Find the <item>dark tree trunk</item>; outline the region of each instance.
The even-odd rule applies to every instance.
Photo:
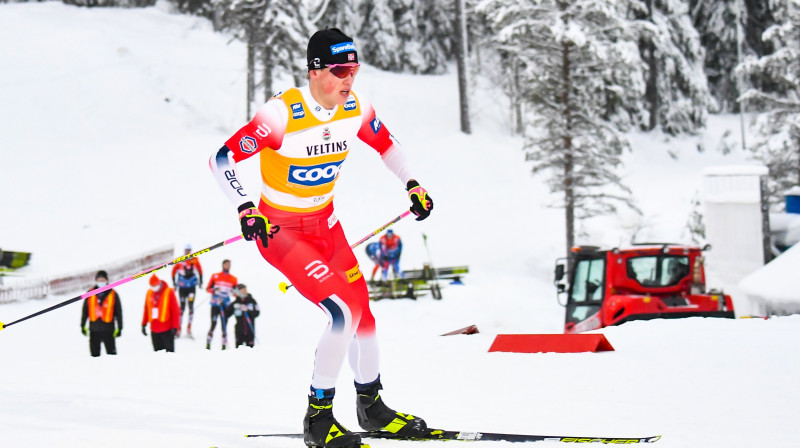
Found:
[[[466,63],[467,53],[466,18],[464,0],[455,0],[455,6],[456,18],[455,22],[456,38],[456,45],[457,49],[456,54],[458,74],[459,90],[461,131],[466,134],[470,134],[471,130],[469,114],[467,67]]]
[[[522,114],[523,114],[523,109],[520,80],[520,64],[519,59],[515,57],[512,63],[513,71],[513,94],[512,98],[514,126],[515,132],[517,134],[523,134],[524,126]]]
[[[769,214],[769,196],[768,192],[767,181],[769,174],[760,177],[761,206],[762,228],[762,241],[764,264],[769,263],[774,257],[772,251],[771,236]]]
[[[743,0],[745,8],[746,20],[743,24],[745,31],[745,39],[749,47],[754,49],[758,57],[773,53],[774,49],[771,43],[765,42],[762,38],[763,32],[770,26],[777,22],[768,3],[763,0]]]
[[[246,115],[247,113],[246,121],[250,121],[252,117],[251,110],[255,100],[255,60],[256,44],[254,41],[254,33],[252,29],[248,29],[247,34],[247,106]]]
[[[266,102],[273,96],[273,92],[272,61],[272,48],[268,45],[263,45],[261,50],[263,69],[264,102]]]
[[[569,56],[570,44],[567,42],[562,42],[562,90],[561,94],[562,110],[564,122],[564,128],[563,145],[565,158],[564,167],[565,216],[567,255],[569,254],[571,249],[574,245],[575,206],[574,175],[574,163],[572,149],[572,145],[570,115],[570,63]]]
[[[642,43],[644,52],[646,55],[648,67],[648,76],[645,93],[645,98],[649,105],[649,110],[650,114],[648,126],[648,130],[653,130],[658,126],[659,102],[659,95],[657,83],[658,81],[658,69],[657,60],[655,52],[655,46],[650,37]],[[648,14],[647,19],[652,22],[652,0],[647,0]]]

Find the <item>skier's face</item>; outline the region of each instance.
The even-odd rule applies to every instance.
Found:
[[[337,71],[342,71],[345,76],[341,78],[331,72],[331,68],[326,68],[309,71],[309,77],[312,95],[320,104],[327,109],[331,109],[337,105],[344,105],[347,101],[350,95],[355,76],[357,72],[358,64],[352,64],[352,69],[346,70],[347,64],[336,66]]]

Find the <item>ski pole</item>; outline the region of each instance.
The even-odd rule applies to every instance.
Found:
[[[0,330],[10,326],[57,309],[80,300],[103,292],[167,267],[191,258],[194,258],[200,255],[223,246],[231,244],[242,239],[242,234],[223,241],[222,241],[204,249],[177,258],[170,262],[154,267],[148,269],[139,273],[125,278],[105,286],[90,291],[45,309],[19,319],[7,324],[0,323]]]
[[[351,245],[351,249],[355,248],[377,234],[378,234],[395,223],[406,217],[411,214],[411,210],[407,210],[379,228],[367,235],[357,242]],[[279,289],[285,294],[293,285],[282,281],[279,285]]]
[[[249,326],[253,335],[254,339],[255,342],[260,344],[256,335],[255,334],[254,326],[249,316],[245,310],[243,313],[247,323]]]
[[[427,244],[427,237],[424,233],[422,234],[427,254],[428,254],[430,267],[435,287],[437,290],[437,294],[441,294],[439,290],[439,285],[435,266],[434,266],[429,248]],[[436,298],[434,293],[432,290],[432,296]]]

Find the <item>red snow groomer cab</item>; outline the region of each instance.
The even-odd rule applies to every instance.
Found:
[[[567,295],[564,333],[578,333],[624,323],[633,320],[647,320],[657,318],[677,318],[698,316],[734,318],[733,304],[729,295],[713,290],[706,292],[703,259],[703,248],[672,244],[646,243],[629,247],[604,250],[594,246],[582,246],[573,248],[568,259],[557,259],[555,275],[560,304],[562,295]]]

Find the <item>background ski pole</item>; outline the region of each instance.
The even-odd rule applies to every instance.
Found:
[[[125,278],[110,284],[90,291],[45,309],[6,324],[0,323],[0,330],[10,326],[24,321],[86,298],[103,292],[167,267],[188,259],[193,258],[210,251],[243,239],[242,234],[220,242],[207,248],[177,258],[170,262],[154,267],[148,269],[142,272]]]
[[[247,323],[249,326],[254,338],[254,342],[260,344],[256,335],[255,334],[254,325],[246,311],[243,312],[243,313]]]
[[[429,258],[429,262],[432,278],[434,282],[434,285],[431,292],[433,297],[436,299],[441,299],[441,293],[436,271],[436,269],[433,263],[429,248],[427,242],[427,237],[424,233],[422,234],[423,238],[425,247]]]
[[[356,247],[363,243],[372,237],[381,232],[395,223],[406,217],[411,214],[411,210],[407,210],[379,228],[367,235],[363,238],[357,242],[351,245],[351,249]],[[279,289],[285,294],[293,285],[282,281],[279,285]]]

